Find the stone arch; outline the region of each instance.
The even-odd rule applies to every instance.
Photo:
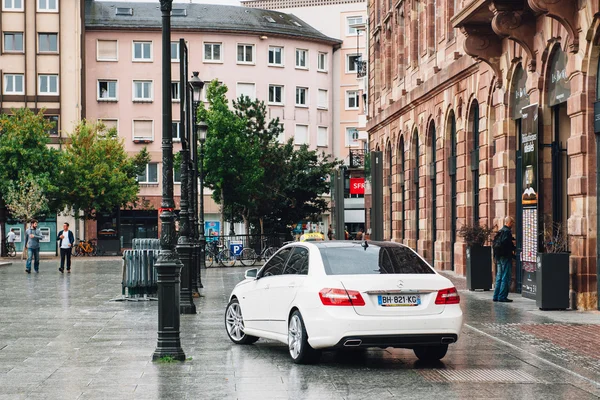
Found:
[[[433,114],[428,121],[426,131],[424,143],[425,143],[425,154],[426,160],[425,164],[426,172],[426,209],[427,233],[428,233],[426,246],[426,256],[431,265],[435,266],[436,260],[436,249],[435,249],[437,238],[437,151],[436,140],[437,136],[435,120]]]

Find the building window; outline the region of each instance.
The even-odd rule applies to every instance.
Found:
[[[152,101],[152,81],[133,81],[133,101]]]
[[[237,83],[237,95],[238,99],[241,96],[246,96],[253,100],[256,98],[255,88],[255,84],[253,83]]]
[[[285,127],[283,123],[279,123],[281,129],[277,138],[278,143],[282,144],[285,143]]]
[[[174,184],[181,184],[181,165],[177,163],[175,163],[173,169],[173,178]]]
[[[347,17],[347,35],[350,36],[362,35],[365,32],[362,30],[358,30],[355,28],[351,25],[362,24],[363,20],[362,16],[350,16],[352,17]]]
[[[23,0],[2,0],[3,7],[1,8],[5,11],[22,11],[24,10],[23,5]]]
[[[327,127],[323,127],[319,126],[318,128],[317,135],[317,147],[327,147],[328,143],[328,131]]]
[[[327,63],[327,53],[319,52],[318,57],[318,71],[325,72],[326,72],[328,68]]]
[[[101,122],[105,126],[107,131],[114,129],[118,131],[118,119],[103,118],[98,120],[98,122]]]
[[[298,145],[307,144],[308,144],[308,126],[306,125],[296,125],[295,127],[294,144]]]
[[[346,146],[349,147],[357,147],[360,145],[358,141],[359,136],[358,131],[356,127],[347,127],[346,130]]]
[[[204,43],[204,62],[222,62],[222,43]]]
[[[24,49],[23,44],[23,32],[8,32],[4,34],[4,52],[23,52]]]
[[[147,62],[152,61],[152,42],[137,42],[133,41],[133,61],[143,62]]]
[[[318,102],[317,107],[323,109],[327,109],[328,107],[328,91],[324,89],[319,89],[318,92]]]
[[[308,88],[304,87],[296,87],[296,106],[307,106],[308,104]]]
[[[302,49],[296,49],[295,58],[295,62],[296,68],[299,68],[308,69],[308,50]]]
[[[41,95],[58,95],[59,91],[58,86],[58,75],[39,75],[39,86],[38,93]]]
[[[24,74],[4,74],[4,94],[24,94]]]
[[[50,136],[58,136],[59,133],[58,128],[59,117],[56,115],[52,115],[50,116],[44,116],[44,119],[50,123],[51,125],[50,129],[47,131]]]
[[[244,44],[238,44],[237,47],[237,62],[240,63],[251,64],[255,61],[253,61],[253,57],[254,45]]]
[[[283,86],[279,85],[269,85],[269,104],[283,104]]]
[[[359,108],[359,92],[355,90],[349,90],[351,91],[346,91],[346,110],[355,110]]]
[[[156,163],[151,163],[147,164],[144,172],[140,176],[139,174],[137,179],[139,183],[151,184],[155,184],[158,183],[158,164]]]
[[[97,40],[97,61],[118,61],[118,40]]]
[[[105,101],[117,101],[117,80],[98,80],[98,88],[97,99],[100,101],[104,100]]]
[[[172,82],[171,85],[171,100],[177,102],[178,102],[181,100],[180,93],[180,82]]]
[[[172,124],[172,137],[173,141],[178,142],[182,141],[181,140],[180,129],[180,122],[178,121],[173,121]]]
[[[180,60],[180,51],[179,42],[171,42],[171,62],[179,62]]]
[[[356,73],[358,69],[357,68],[357,62],[361,60],[361,54],[347,54],[346,57],[346,73]]]
[[[276,47],[270,46],[269,49],[268,61],[269,65],[274,66],[283,66],[283,47]]]
[[[143,142],[149,142],[153,141],[153,120],[133,120],[133,141],[136,142],[138,141]]]
[[[58,0],[39,0],[37,1],[38,5],[38,11],[58,11]]]
[[[56,33],[39,33],[38,36],[38,46],[39,52],[58,52],[58,42]]]

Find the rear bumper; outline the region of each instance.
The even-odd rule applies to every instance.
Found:
[[[452,338],[453,340],[445,339],[448,343],[456,341],[462,328],[463,316],[459,305],[447,305],[440,314],[420,316],[403,316],[391,317],[361,316],[355,313],[351,307],[321,307],[312,309],[310,313],[303,313],[309,344],[316,349],[343,347],[346,341],[352,339],[361,340],[359,347],[412,347],[420,345],[426,345],[441,344],[443,338]]]
[[[348,336],[341,339],[334,347],[337,348],[351,348],[382,347],[411,348],[421,346],[426,346],[455,343],[459,336],[455,334],[422,334],[420,335],[384,335]]]

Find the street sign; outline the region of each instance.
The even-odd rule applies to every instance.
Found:
[[[230,249],[231,253],[237,256],[239,256],[241,253],[243,249],[243,243],[240,241],[231,241],[230,244]]]

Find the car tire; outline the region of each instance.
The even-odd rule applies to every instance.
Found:
[[[241,308],[238,300],[235,298],[228,303],[225,314],[225,325],[227,334],[231,341],[237,344],[247,345],[255,342],[260,338],[245,334],[244,329],[244,323]]]
[[[421,361],[428,362],[433,362],[441,360],[446,355],[448,348],[448,344],[441,344],[443,345],[429,346],[423,346],[414,348],[413,350],[415,354]]]
[[[288,325],[288,351],[294,363],[301,364],[309,364],[319,362],[321,351],[313,349],[308,342],[308,337],[301,314],[297,309],[291,315]]]

